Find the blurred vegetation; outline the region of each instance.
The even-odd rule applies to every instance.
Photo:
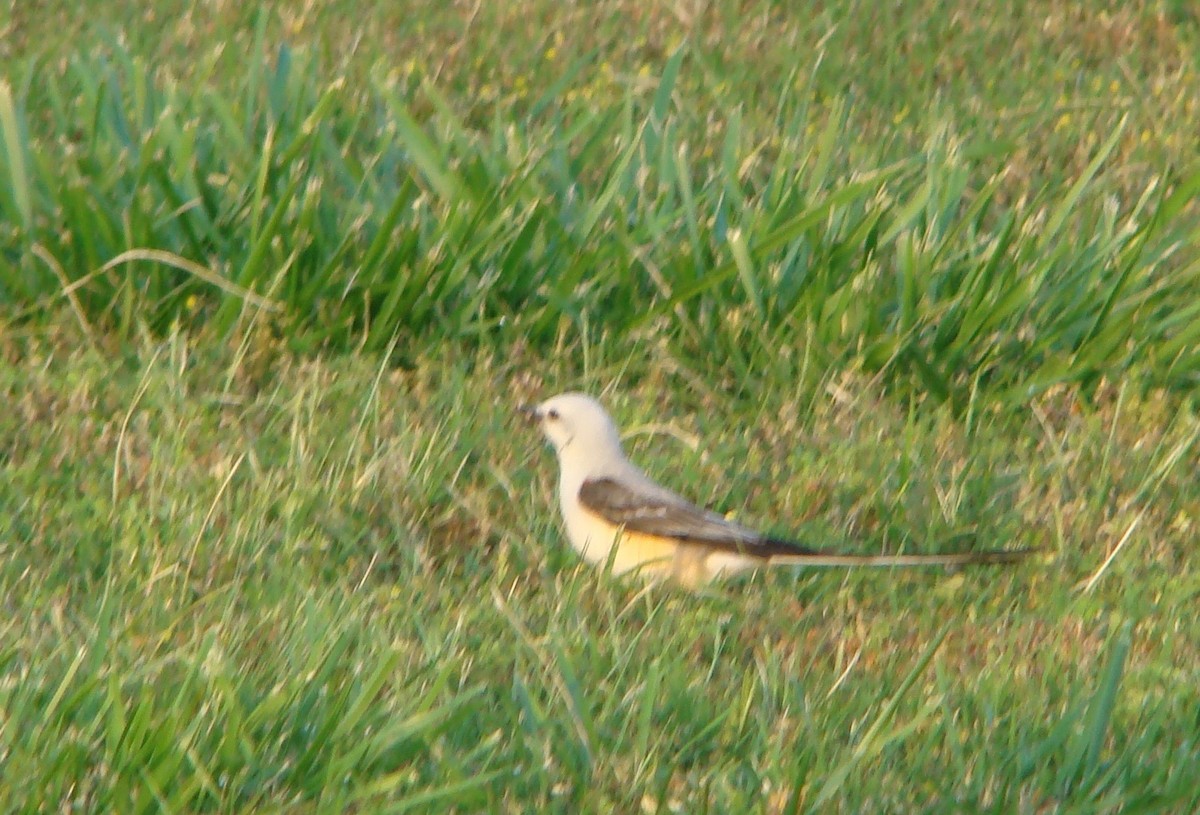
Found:
[[[1200,264],[1200,20],[1193,2],[770,2],[766,0],[254,3],[10,0],[0,12],[0,398],[0,784],[0,811],[235,812],[1200,812],[1200,651],[1196,559]],[[630,452],[656,478],[741,521],[830,548],[868,552],[1040,546],[1047,560],[1007,571],[773,573],[721,584],[697,596],[617,579],[579,563],[556,525],[551,456],[511,414],[513,405],[571,388],[596,392],[628,431]]]
[[[1129,376],[1145,386],[1190,387],[1200,372],[1195,133],[1200,86],[1192,53],[1198,24],[1185,10],[1123,4],[1085,14],[1069,3],[1018,3],[1004,16],[970,4],[903,6],[889,19],[869,4],[819,4],[803,17],[770,3],[612,4],[313,4],[270,8],[244,4],[120,5],[100,24],[48,4],[38,14],[14,13],[5,46],[10,88],[0,98],[4,134],[0,289],[18,320],[67,303],[89,333],[203,324],[218,335],[264,325],[294,349],[418,346],[424,341],[521,342],[552,348],[564,330],[621,338],[646,329],[668,338],[679,356],[714,355],[753,390],[764,380],[797,373],[777,358],[803,355],[808,373],[859,368],[962,406],[978,388],[1015,403],[1054,384]]]

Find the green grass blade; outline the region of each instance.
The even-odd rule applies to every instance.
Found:
[[[0,135],[3,139],[5,166],[8,172],[8,180],[16,215],[22,228],[28,229],[32,220],[32,193],[26,158],[27,154],[23,137],[23,129],[13,97],[11,87],[7,81],[0,80]]]
[[[391,89],[383,89],[384,96],[388,103],[390,113],[401,143],[407,151],[418,181],[425,181],[444,202],[454,202],[460,199],[463,193],[462,183],[451,170],[440,149],[413,117],[408,108]]]
[[[1042,234],[1042,242],[1047,242],[1057,237],[1070,214],[1077,206],[1084,193],[1092,183],[1100,169],[1110,156],[1123,134],[1128,122],[1128,117],[1123,117],[1099,148],[1093,158],[1056,207],[1051,211]]]

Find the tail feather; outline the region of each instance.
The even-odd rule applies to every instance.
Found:
[[[808,550],[803,552],[773,553],[766,559],[769,566],[846,567],[867,566],[882,567],[912,567],[1002,564],[1019,562],[1040,553],[1040,548],[1009,550],[989,550],[974,552],[958,552],[943,554],[888,554],[874,555],[840,554]]]
[[[827,552],[809,547],[784,538],[764,536],[755,543],[752,549],[748,550],[744,547],[739,547],[737,551],[752,551],[755,555],[772,560],[778,557],[785,556],[803,557],[828,554]]]

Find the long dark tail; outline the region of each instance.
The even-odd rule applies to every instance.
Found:
[[[939,554],[889,554],[873,555],[841,554],[811,550],[801,547],[796,547],[803,551],[774,551],[766,557],[770,566],[847,567],[865,566],[886,567],[913,567],[1006,564],[1018,562],[1040,553],[1040,549],[993,550]]]

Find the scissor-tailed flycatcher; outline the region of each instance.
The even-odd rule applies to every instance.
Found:
[[[1011,563],[1033,554],[1034,550],[962,552],[936,555],[845,555],[810,549],[796,543],[760,533],[699,507],[654,482],[625,457],[616,425],[597,401],[583,394],[567,393],[522,410],[538,423],[556,452],[560,468],[559,499],[567,535],[573,548],[592,564],[612,563],[614,573],[634,572],[653,578],[669,578],[693,588],[720,575],[766,566],[916,566]]]

